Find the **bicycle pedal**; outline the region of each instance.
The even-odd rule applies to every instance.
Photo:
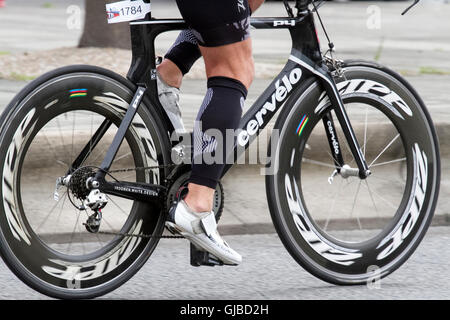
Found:
[[[195,267],[206,266],[214,267],[215,266],[222,266],[225,264],[224,263],[208,252],[201,250],[200,250],[192,244],[190,244],[190,264]]]

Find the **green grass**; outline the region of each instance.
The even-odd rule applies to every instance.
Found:
[[[23,74],[19,74],[19,73],[14,72],[9,75],[9,78],[18,81],[28,81],[33,80],[37,77],[34,76],[31,76]]]
[[[384,48],[384,39],[385,41],[384,36],[380,41],[380,43],[378,47],[376,52],[375,53],[374,60],[377,62],[379,62],[380,59]]]
[[[11,53],[7,51],[0,51],[0,56],[4,55],[8,55]]]
[[[417,76],[417,72],[412,70],[406,69],[400,69],[402,70],[397,70],[399,74],[405,77],[412,76]]]
[[[41,6],[44,8],[52,8],[53,7],[53,3],[47,2],[46,2]]]
[[[450,72],[448,71],[438,69],[434,67],[423,66],[419,68],[419,73],[422,75],[450,75]]]

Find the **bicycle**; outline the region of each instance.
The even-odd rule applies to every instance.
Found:
[[[153,20],[149,11],[144,17],[130,23],[132,38],[132,63],[126,79],[108,70],[91,66],[69,66],[48,73],[33,81],[14,98],[1,117],[0,138],[1,183],[0,254],[14,274],[33,289],[55,298],[93,298],[110,292],[129,280],[148,260],[162,237],[168,208],[187,179],[191,165],[174,163],[172,155],[182,157],[187,151],[169,138],[174,129],[158,99],[156,83],[155,39],[160,33],[187,28],[183,20],[175,19]],[[279,111],[273,132],[279,132],[279,141],[267,152],[275,173],[266,176],[267,197],[271,216],[278,235],[293,258],[306,270],[322,280],[339,285],[365,284],[375,275],[385,277],[402,265],[419,245],[431,222],[439,192],[440,166],[438,141],[430,115],[418,94],[400,75],[385,67],[366,61],[341,61],[321,53],[314,22],[315,3],[311,0],[296,0],[297,14],[285,1],[288,17],[252,18],[251,23],[255,29],[288,29],[292,38],[292,52],[285,66],[242,118],[230,164],[226,166],[225,174]],[[196,266],[221,264],[211,256],[192,247],[191,264]],[[219,184],[214,209],[219,220],[223,205],[223,188]],[[322,194],[308,193],[308,185],[322,188]],[[53,155],[53,163],[44,163],[42,153]],[[358,216],[360,211],[375,213],[376,218]]]

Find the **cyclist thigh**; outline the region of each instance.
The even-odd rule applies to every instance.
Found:
[[[177,0],[177,4],[184,19],[196,37],[200,46],[207,47],[216,47],[231,44],[245,40],[250,37],[250,12],[249,5],[247,0],[222,0],[218,1],[208,0]]]
[[[254,64],[252,54],[252,47],[251,38],[243,41],[219,47],[200,47],[205,63],[207,77],[223,76],[241,81],[246,87],[248,90],[253,80],[254,72]]]

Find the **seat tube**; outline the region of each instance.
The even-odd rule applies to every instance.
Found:
[[[96,179],[102,176],[104,177],[106,173],[110,168],[125,137],[126,133],[130,126],[145,95],[147,89],[144,87],[138,87],[138,88],[132,101],[122,121],[114,138],[100,167],[101,169],[97,174]]]

